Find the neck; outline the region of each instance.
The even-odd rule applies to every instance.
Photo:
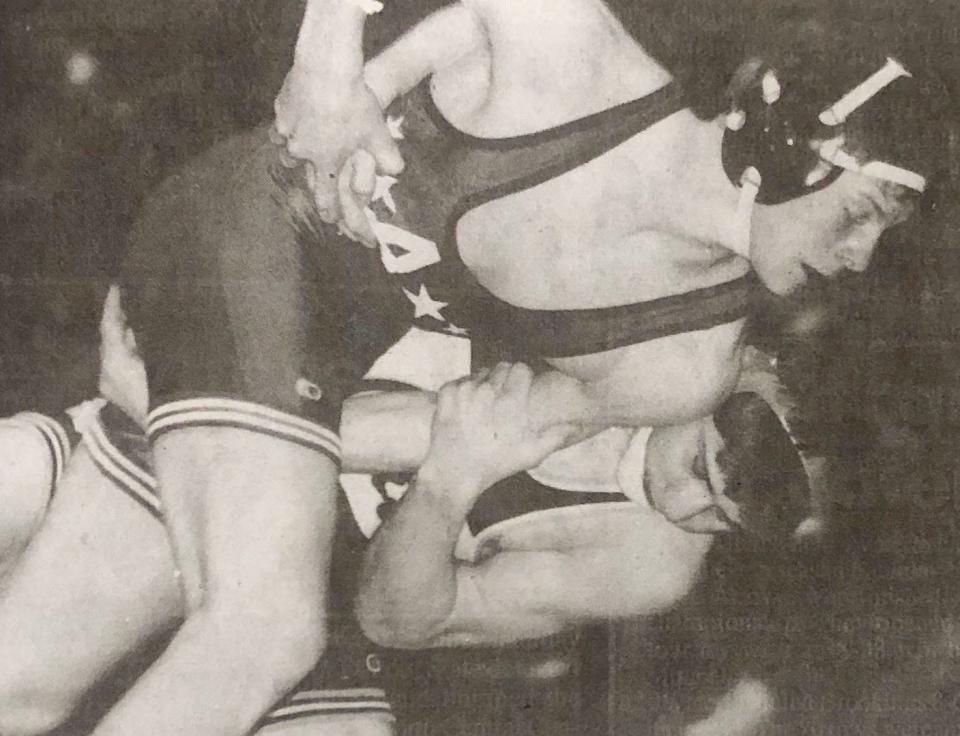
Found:
[[[704,122],[689,114],[683,140],[676,143],[684,152],[677,165],[682,171],[681,178],[682,188],[688,195],[676,204],[681,208],[679,215],[682,219],[684,231],[703,242],[719,246],[741,257],[750,259],[749,239],[743,237],[738,227],[738,205],[740,197],[740,188],[731,182],[723,168],[721,158],[723,126],[715,121]],[[690,206],[691,201],[697,203],[695,207]],[[668,172],[672,176],[676,176],[675,172]]]

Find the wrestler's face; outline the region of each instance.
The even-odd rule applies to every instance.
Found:
[[[888,228],[906,219],[912,210],[912,204],[902,196],[902,188],[862,174],[846,171],[832,184],[823,189],[781,204],[757,207],[752,233],[751,260],[758,275],[773,292],[783,294],[792,291],[805,281],[804,266],[827,276],[832,276],[844,270],[860,272],[867,268],[881,234]]]
[[[682,425],[655,428],[647,443],[644,485],[655,508],[672,522],[689,531],[700,532],[712,532],[730,530],[730,523],[722,509],[729,505],[724,495],[725,479],[718,463],[718,457],[724,450],[724,443],[710,416]]]

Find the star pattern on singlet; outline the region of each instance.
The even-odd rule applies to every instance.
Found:
[[[418,319],[425,316],[429,316],[444,323],[445,319],[441,313],[442,308],[449,306],[448,302],[441,302],[433,299],[430,295],[425,285],[421,284],[418,292],[415,295],[403,287],[403,291],[407,298],[413,303],[415,311],[414,318]]]
[[[471,331],[450,321],[444,311],[451,303],[435,298],[430,289],[436,286],[433,282],[426,283],[430,276],[430,267],[440,263],[441,255],[436,243],[420,236],[405,227],[402,219],[398,214],[398,207],[391,191],[398,180],[391,176],[377,175],[370,205],[366,210],[366,215],[379,244],[381,259],[386,270],[401,279],[401,290],[413,308],[412,319],[418,326],[457,337],[469,337]],[[402,121],[401,117],[396,124],[398,128]]]

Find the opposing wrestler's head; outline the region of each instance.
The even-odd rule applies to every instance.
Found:
[[[824,520],[819,518],[814,488],[824,479],[818,478],[819,460],[804,452],[789,427],[787,416],[796,408],[769,366],[747,365],[737,389],[711,416],[683,425],[655,429],[647,443],[644,486],[655,507],[673,522],[690,531],[708,532],[737,529],[763,541],[783,545],[822,528]]]
[[[943,115],[945,92],[934,77],[913,72],[892,56],[879,51],[839,63],[827,48],[818,54],[806,51],[782,55],[776,64],[755,57],[740,67],[731,83],[728,109],[723,116],[722,163],[729,179],[739,188],[738,218],[754,269],[769,288],[778,293],[786,293],[805,281],[805,268],[830,276],[844,270],[862,272],[869,263],[882,232],[908,219],[944,164],[947,138]]]

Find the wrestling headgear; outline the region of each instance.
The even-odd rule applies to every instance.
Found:
[[[864,121],[869,116],[889,119],[884,107],[916,105],[912,75],[896,60],[888,57],[886,61],[844,94],[825,104],[814,102],[830,85],[811,90],[809,83],[780,78],[776,70],[756,64],[754,70],[762,73],[759,84],[750,85],[732,100],[732,107],[727,116],[722,148],[723,166],[730,180],[761,204],[776,204],[823,188],[836,179],[843,170],[852,170],[922,192],[928,181],[907,161],[898,160],[898,142],[908,143],[914,130],[886,130],[883,134],[887,141],[882,155],[872,149],[866,152],[872,159],[862,162],[864,150],[849,151],[846,133],[850,117]]]

